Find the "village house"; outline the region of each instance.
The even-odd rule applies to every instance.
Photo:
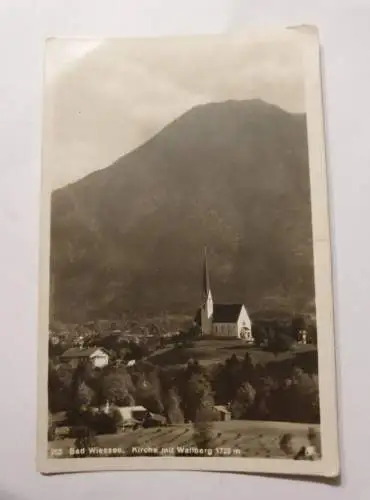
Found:
[[[202,286],[203,296],[203,301],[200,308],[198,309],[194,320],[195,324],[199,326],[203,335],[209,335],[221,337],[230,337],[239,338],[249,343],[253,343],[254,339],[252,333],[252,328],[251,321],[247,312],[245,305],[241,303],[235,304],[218,304],[213,302],[212,292],[211,292],[206,252],[204,257],[203,280]]]
[[[90,361],[95,368],[102,368],[109,363],[109,353],[102,348],[92,347],[87,348],[81,347],[73,347],[64,352],[61,357],[61,360],[70,363],[71,366],[75,368],[80,364]]]
[[[216,405],[212,408],[214,408],[214,411],[216,411],[219,417],[220,421],[227,421],[231,420],[231,413],[227,407],[223,405]]]
[[[139,405],[140,406],[131,406],[117,407],[117,408],[121,415],[125,425],[127,425],[143,421],[148,414],[149,413],[148,409],[143,406]]]
[[[308,340],[308,335],[306,330],[300,329],[297,335],[297,342],[298,344],[302,344],[304,345],[308,343],[309,339]]]
[[[149,411],[146,407],[139,405],[133,406],[115,406],[121,415],[122,419],[122,428],[135,426],[138,425],[143,425],[144,427],[148,427],[165,425],[166,421],[166,417],[154,413]],[[111,406],[107,401],[103,410],[104,412],[109,413]]]
[[[50,334],[49,338],[50,342],[53,346],[59,345],[61,342],[61,340],[59,336],[54,334]]]

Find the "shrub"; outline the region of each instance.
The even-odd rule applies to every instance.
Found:
[[[292,434],[288,433],[286,433],[281,436],[279,443],[279,446],[282,451],[288,456],[293,455],[294,451],[293,450],[292,442],[293,438]]]
[[[48,441],[53,441],[55,438],[55,425],[54,425],[51,413],[49,411],[48,418]]]
[[[212,448],[214,438],[212,424],[209,422],[201,421],[197,421],[194,425],[194,433],[193,437],[197,447],[200,448]]]
[[[246,382],[237,390],[236,396],[231,406],[232,416],[237,419],[241,419],[246,418],[253,405],[255,400],[256,392],[252,385]]]
[[[275,333],[270,339],[268,343],[268,349],[275,353],[283,352],[288,351],[292,348],[294,341],[292,337],[284,333]]]

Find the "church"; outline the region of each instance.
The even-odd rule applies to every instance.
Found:
[[[253,343],[254,339],[252,333],[251,322],[244,304],[220,304],[214,303],[210,284],[206,251],[205,250],[203,272],[202,295],[202,303],[195,316],[195,322],[201,329],[202,335],[209,335],[223,337],[230,337],[239,338],[249,343]]]

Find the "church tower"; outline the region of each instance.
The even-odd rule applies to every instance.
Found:
[[[201,324],[202,334],[208,335],[212,333],[213,305],[213,300],[210,285],[207,257],[206,249],[205,247],[204,254],[203,274],[202,293],[201,318]]]

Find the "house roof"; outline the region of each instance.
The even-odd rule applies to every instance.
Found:
[[[62,355],[63,358],[75,358],[90,357],[97,351],[102,351],[106,354],[107,354],[105,350],[103,349],[94,347],[84,348],[74,347],[76,348],[71,348],[64,352]]]
[[[121,414],[123,419],[126,420],[131,420],[133,416],[133,412],[146,412],[148,411],[145,407],[141,406],[126,406],[124,407],[118,407],[118,409]]]
[[[225,407],[227,406],[221,405],[216,405],[215,404],[214,409],[220,412],[229,414],[231,412]]]
[[[236,323],[239,318],[241,309],[243,306],[243,304],[214,304],[213,309],[213,323]],[[198,309],[195,318],[195,322],[199,324],[201,323],[201,314],[200,309]]]
[[[166,418],[162,415],[158,414],[151,414],[150,417],[151,420],[156,421],[162,423],[166,422]]]
[[[67,412],[65,411],[60,411],[62,412],[58,412],[52,415],[52,422],[56,424],[63,423],[66,421],[67,417]]]

